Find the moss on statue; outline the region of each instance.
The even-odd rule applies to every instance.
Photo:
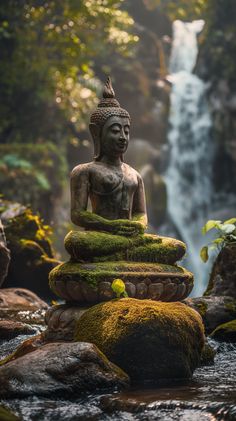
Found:
[[[74,261],[101,261],[122,260],[133,261],[154,262],[172,264],[181,259],[185,253],[186,249],[184,243],[174,239],[145,234],[146,235],[137,235],[132,237],[128,237],[101,232],[95,231],[71,231],[65,238],[65,247],[68,252]]]
[[[160,263],[173,264],[182,258],[186,251],[185,244],[177,240],[171,238],[159,237],[159,241],[155,241],[152,245],[152,235],[148,235],[143,237],[146,238],[146,244],[130,250],[128,250],[128,260],[139,261],[157,262]],[[157,236],[153,236],[156,240]]]
[[[131,280],[135,281],[144,278],[149,278],[153,277],[158,278],[158,273],[160,277],[166,277],[173,276],[176,278],[184,278],[186,283],[192,283],[193,279],[193,275],[185,269],[179,266],[166,265],[154,263],[136,262],[129,262],[121,261],[117,262],[80,263],[70,262],[63,263],[57,266],[49,273],[49,284],[51,289],[53,290],[54,282],[59,281],[73,280],[78,282],[82,281],[87,283],[92,287],[96,288],[98,282],[106,280],[111,282],[118,277],[124,280]]]
[[[232,342],[236,342],[236,319],[231,321],[220,325],[212,332],[210,336],[214,339],[221,341]]]
[[[197,312],[181,303],[165,303],[148,300],[123,299],[114,300],[94,306],[85,312],[78,321],[74,340],[91,342],[97,345],[108,358],[119,366],[130,375],[132,381],[157,383],[162,379],[189,378],[200,361],[200,357],[204,342],[204,330],[201,318]]]

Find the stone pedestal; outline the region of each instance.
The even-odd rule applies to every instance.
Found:
[[[46,321],[48,328],[45,334],[46,339],[53,340],[73,340],[73,334],[77,322],[83,312],[82,308],[117,298],[111,286],[114,279],[121,279],[124,283],[128,297],[142,300],[146,299],[169,302],[174,301],[181,301],[189,295],[193,287],[193,275],[185,269],[177,265],[176,261],[181,259],[185,252],[185,245],[180,241],[170,238],[160,237],[153,235],[141,235],[134,237],[124,237],[101,232],[87,231],[72,231],[65,237],[65,246],[71,257],[70,261],[59,265],[50,272],[49,279],[50,288],[58,296],[66,301],[66,305],[55,306],[47,312]]]

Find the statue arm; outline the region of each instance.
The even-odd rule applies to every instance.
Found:
[[[147,227],[148,221],[147,217],[146,204],[145,193],[144,184],[142,179],[140,175],[138,175],[138,186],[134,195],[133,202],[132,216],[132,220],[137,222],[142,225],[141,226],[144,231]]]
[[[89,194],[89,169],[86,164],[77,166],[71,173],[71,219],[74,224],[84,228],[96,230],[106,230],[109,221],[105,219],[94,213],[87,211],[88,202]]]

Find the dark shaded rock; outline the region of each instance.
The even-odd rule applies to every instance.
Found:
[[[11,320],[0,320],[0,340],[4,339],[8,340],[13,338],[19,335],[28,334],[32,334],[36,332],[36,330],[32,327],[31,326],[24,323],[19,322]]]
[[[31,210],[20,205],[11,202],[0,200],[0,213],[4,227],[7,240],[7,244],[11,254],[11,261],[9,267],[8,274],[4,286],[9,287],[19,287],[28,288],[46,298],[53,296],[48,286],[48,272],[59,263],[54,257],[54,252],[52,248],[50,237],[50,227],[43,225],[42,221],[38,215],[33,214]]]
[[[0,368],[0,382],[1,386],[0,397],[12,397],[16,396],[23,397],[29,395],[40,395],[44,396],[59,395],[78,396],[83,393],[104,389],[117,388],[127,386],[129,380],[127,375],[123,371],[113,364],[99,351],[95,345],[88,343],[78,343],[74,342],[68,343],[55,343],[57,342],[44,345],[36,350],[7,363]]]
[[[216,354],[216,351],[207,341],[206,339],[205,343],[201,356],[201,365],[203,366],[210,365],[214,365],[214,358]]]
[[[201,318],[196,312],[181,303],[165,303],[148,300],[128,299],[115,300],[92,307],[83,314],[78,321],[76,340],[89,341],[97,345],[111,361],[117,364],[129,374],[133,383],[141,383],[157,384],[164,379],[178,379],[191,377],[193,371],[199,365],[201,352],[204,344],[204,331]]]
[[[6,242],[5,235],[2,223],[0,218],[0,286],[1,286],[6,276],[7,276],[8,268],[10,260],[10,253],[6,245]]]
[[[8,249],[2,241],[1,243],[1,237],[0,240],[0,287],[7,275],[9,263],[10,261],[10,253]]]
[[[187,305],[195,309],[202,317],[206,332],[207,333],[211,333],[217,326],[221,324],[232,320],[236,318],[236,300],[231,297],[225,296],[204,296],[206,297],[188,298],[183,301]]]
[[[228,245],[223,248],[217,257],[214,263],[209,282],[207,289],[204,295],[219,296],[230,296],[236,299],[236,244],[231,244],[233,245]]]
[[[212,332],[211,336],[212,338],[220,341],[231,342],[236,342],[236,319],[231,321],[220,325]]]

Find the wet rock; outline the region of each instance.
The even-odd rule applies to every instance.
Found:
[[[205,343],[201,356],[201,365],[203,366],[210,365],[214,365],[214,358],[216,354],[216,351],[210,344],[206,339]]]
[[[0,319],[5,320],[10,320],[23,323],[30,324],[34,324],[42,325],[45,323],[44,320],[45,312],[48,308],[47,303],[40,299],[37,295],[30,291],[22,288],[5,288],[0,290]]]
[[[47,329],[43,333],[44,338],[48,341],[61,341],[59,340],[68,341],[73,341],[76,329],[77,321],[86,310],[86,308],[81,308],[80,306],[66,305],[56,305],[49,308],[45,316],[45,320],[47,325]]]
[[[199,312],[202,317],[205,327],[206,333],[210,333],[219,325],[223,323],[228,322],[236,318],[236,301],[234,298],[225,296],[213,296],[209,296],[193,298],[186,298],[183,302],[192,308]]]
[[[18,396],[22,397],[30,395],[55,396],[61,395],[70,397],[74,395],[78,396],[83,393],[104,389],[126,387],[129,381],[128,377],[123,371],[113,364],[99,351],[95,345],[88,343],[75,343],[77,342],[65,343],[55,342],[46,344],[31,352],[5,364],[0,369],[0,382],[1,386],[0,395],[1,398]]]
[[[212,332],[211,336],[212,338],[220,341],[231,342],[236,342],[236,319],[231,321],[220,325]]]
[[[228,245],[223,248],[217,257],[214,264],[207,289],[204,295],[219,296],[228,296],[232,297],[236,299],[236,244],[231,244],[233,245]]]
[[[31,310],[33,311],[41,309],[47,309],[48,307],[47,303],[40,299],[36,294],[29,290],[21,288],[5,288],[0,290],[0,312],[4,309],[16,311],[14,310]]]
[[[77,323],[77,332],[75,336],[76,340],[94,342],[110,360],[119,366],[129,374],[133,383],[142,383],[157,384],[164,379],[187,378],[191,377],[192,373],[199,363],[204,341],[203,325],[199,314],[181,303],[165,303],[148,300],[138,300],[129,298],[111,301],[93,306],[80,317]]]
[[[11,320],[0,320],[0,340],[4,339],[7,340],[11,339],[19,335],[23,335],[32,334],[36,332],[35,328],[31,327],[31,326],[24,323],[19,322]]]
[[[6,245],[6,241],[3,226],[0,218],[0,286],[1,286],[6,276],[7,276],[8,268],[10,260],[10,253]]]

